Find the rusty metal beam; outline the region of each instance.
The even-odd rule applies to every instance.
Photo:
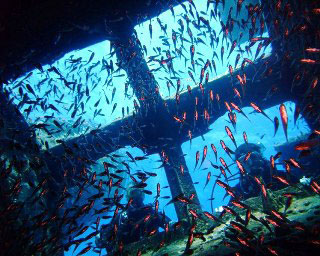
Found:
[[[189,206],[180,202],[174,203],[175,208],[177,216],[179,221],[184,220],[191,222],[190,215],[188,212],[188,208],[191,208],[195,210],[200,214],[201,210],[200,203],[191,177],[180,145],[175,145],[177,146],[166,148],[164,149],[167,156],[169,160],[169,164],[164,165],[166,176],[169,184],[172,197],[173,198],[181,194],[182,194],[186,197],[190,197],[194,193],[194,197],[193,201],[195,204]],[[180,165],[182,165],[184,169],[183,175],[180,170]]]
[[[120,63],[121,67],[125,70],[131,86],[135,95],[142,106],[149,104],[149,105],[157,103],[161,100],[158,93],[155,93],[157,89],[157,83],[153,74],[149,70],[148,66],[145,60],[143,51],[138,42],[137,44],[138,40],[134,35],[122,41],[116,41],[113,45],[115,46],[117,58]]]
[[[252,80],[246,84],[246,93],[242,100],[242,105],[236,101],[231,86],[231,79],[230,75],[224,75],[208,83],[203,94],[198,87],[192,88],[191,97],[187,91],[180,93],[180,102],[178,105],[175,99],[170,98],[164,101],[167,107],[156,109],[157,112],[153,112],[145,116],[141,116],[139,113],[129,116],[124,119],[119,119],[110,124],[96,131],[84,135],[65,141],[64,145],[59,145],[50,149],[51,155],[60,160],[66,152],[65,148],[72,148],[75,143],[81,148],[72,150],[81,156],[89,158],[94,161],[119,148],[129,145],[135,146],[144,149],[146,154],[152,154],[160,152],[162,148],[178,145],[188,141],[188,129],[193,129],[193,137],[200,136],[208,131],[208,126],[227,112],[223,102],[228,102],[233,101],[241,107],[249,106],[251,101],[255,102],[263,109],[282,103],[288,100],[297,101],[297,97],[290,93],[291,82],[294,75],[290,69],[279,65],[278,69],[282,68],[286,70],[283,73],[282,77],[279,77],[278,70],[274,70],[272,75],[262,78],[256,75],[257,70],[262,68],[265,62],[271,62],[275,60],[271,57],[260,61],[256,64],[245,67],[243,72],[247,74],[247,78]],[[210,114],[210,121],[205,123],[202,116],[193,128],[194,119],[195,99],[196,95],[199,99],[199,103],[197,109],[200,117],[203,114],[204,109],[208,109]],[[212,109],[208,97],[209,92],[211,89],[220,96],[220,104],[215,99]],[[174,120],[173,115],[181,116],[183,112],[187,112],[187,118],[184,125],[179,124]],[[275,94],[267,100],[264,100],[268,92],[276,80],[278,86]],[[87,146],[96,144],[94,143],[99,143],[104,146],[97,153]],[[235,74],[233,78],[233,83],[236,84]],[[163,143],[163,138],[167,139],[167,143]],[[254,77],[255,81],[251,82]]]

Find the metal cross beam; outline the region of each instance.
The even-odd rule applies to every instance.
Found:
[[[190,92],[186,91],[180,93],[180,101],[170,98],[166,100],[161,99],[156,90],[156,82],[148,69],[139,47],[124,45],[118,47],[120,61],[126,60],[130,62],[129,56],[138,56],[138,61],[124,67],[128,75],[133,87],[139,98],[141,106],[134,115],[128,116],[124,119],[120,119],[105,127],[85,135],[65,141],[63,144],[50,149],[47,164],[51,169],[61,164],[61,169],[83,168],[84,164],[97,160],[111,152],[129,145],[143,149],[146,154],[160,153],[163,149],[174,164],[170,163],[165,169],[173,198],[181,193],[186,195],[195,194],[195,200],[198,201],[185,161],[182,157],[181,144],[188,141],[188,130],[192,130],[193,138],[202,135],[209,131],[208,127],[227,111],[223,102],[236,101],[231,85],[234,84],[240,90],[235,77],[238,71],[231,75],[226,74],[208,83],[202,92],[197,85]],[[263,70],[267,62],[272,63],[273,57],[259,60],[256,64],[246,66],[243,70],[251,81],[247,83],[243,97],[241,107],[249,106],[252,100],[262,108],[270,107],[288,100],[295,100],[290,93],[290,88],[289,84],[293,75],[288,69],[287,75],[279,78],[276,70],[269,76],[262,78],[257,76],[257,70]],[[277,93],[265,100],[267,94],[270,89],[270,85],[276,80],[279,85]],[[181,208],[180,202],[175,205],[179,220],[188,215],[186,208]],[[184,111],[187,117],[183,124],[176,122],[172,116],[181,117]],[[183,164],[186,169],[184,176],[180,176],[179,164]],[[206,109],[210,114],[210,120],[205,120],[202,116]],[[210,89],[214,92],[215,98],[213,102],[209,99]],[[194,121],[194,114],[195,108],[199,114],[199,121]],[[168,142],[164,145],[160,138],[165,138]],[[195,97],[198,97],[198,106],[195,105]],[[216,95],[220,96],[220,101],[216,101]],[[58,171],[54,175],[61,175]],[[236,102],[239,107],[241,102]],[[80,145],[80,147],[73,146]]]

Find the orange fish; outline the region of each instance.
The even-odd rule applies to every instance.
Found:
[[[228,148],[225,144],[223,140],[220,140],[220,143],[225,152],[226,152],[231,159],[232,159],[231,154],[231,153],[235,153],[232,151],[230,151],[232,150]]]
[[[200,169],[205,159],[206,159],[207,151],[208,147],[207,149],[207,145],[205,145],[203,150],[203,154],[202,161],[199,167],[199,169]]]
[[[208,172],[207,176],[206,183],[203,189],[205,189],[205,188],[208,184],[210,180],[211,176],[211,172]]]
[[[264,184],[261,184],[261,190],[264,197],[265,198],[267,198],[267,192],[266,188]]]
[[[194,115],[194,120],[197,121],[198,119],[198,114],[197,110],[195,110]]]
[[[214,94],[212,90],[212,88],[209,92],[210,101],[213,102],[214,100]]]
[[[256,110],[257,112],[262,114],[266,117],[272,122],[273,122],[267,114],[266,116],[266,113],[258,107],[255,103],[251,102],[250,105],[254,108],[255,112]]]
[[[213,145],[215,144],[211,144],[211,147],[214,152],[216,160],[217,163],[217,151],[215,146]]]
[[[183,176],[184,174],[184,166],[182,165],[180,165],[180,171]]]
[[[289,161],[294,167],[301,169],[301,167],[299,163],[293,158],[290,158]]]
[[[215,221],[218,221],[218,218],[214,216],[214,215],[208,212],[204,211],[203,214],[208,218]]]
[[[234,144],[237,149],[237,145],[234,137],[229,127],[227,126],[225,126],[225,131],[226,129],[227,134],[230,138]]]
[[[287,127],[288,129],[288,117],[285,105],[283,104],[281,104],[280,107],[280,114],[283,127],[287,142],[288,142]]]
[[[245,175],[246,174],[245,170],[243,166],[239,160],[236,160],[237,167],[238,167],[242,175]]]
[[[273,156],[270,156],[270,164],[273,171],[275,168],[275,160]]]
[[[216,182],[220,187],[225,188],[223,189],[230,188],[228,187],[230,186],[225,183],[219,180],[216,181]]]
[[[231,108],[228,102],[225,101],[224,103],[226,107],[229,112],[232,112]]]
[[[319,145],[319,140],[313,139],[315,140],[311,140],[305,141],[300,143],[295,146],[295,150],[299,150],[300,151],[305,150],[309,150],[314,147]]]
[[[244,130],[243,135],[243,136],[245,143],[248,143],[248,138],[246,133]]]
[[[310,53],[320,53],[320,49],[314,48],[307,48],[306,51]]]
[[[231,176],[231,172],[228,167],[225,161],[221,156],[219,159],[224,168],[227,169]]]
[[[310,59],[300,59],[300,62],[306,64],[317,64],[318,62],[316,60]]]
[[[199,218],[199,216],[195,210],[194,209],[190,209],[188,210],[191,215],[195,218]]]
[[[286,185],[290,185],[288,181],[283,177],[275,175],[271,176],[276,179],[282,183]]]
[[[248,160],[250,157],[252,153],[253,152],[249,152],[245,155],[244,162],[248,161]]]

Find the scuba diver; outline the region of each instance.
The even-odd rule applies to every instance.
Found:
[[[162,213],[155,212],[153,204],[144,204],[143,201],[145,196],[141,189],[132,188],[127,191],[127,198],[128,202],[132,199],[132,203],[120,214],[113,218],[111,222],[106,225],[102,225],[100,232],[96,239],[96,245],[100,248],[106,248],[109,253],[114,249],[115,245],[121,242],[124,245],[138,241],[142,238],[148,236],[151,232],[155,230],[157,231],[159,227],[165,228],[165,225],[169,223],[172,220]]]
[[[263,156],[264,147],[262,144],[246,143],[239,146],[235,152],[235,156],[242,164],[248,175],[241,175],[239,179],[239,183],[233,188],[235,193],[238,195],[241,195],[243,200],[253,197],[259,196],[261,190],[259,184],[254,180],[254,176],[260,178],[266,186],[272,188],[273,190],[280,189],[284,187],[284,185],[280,183],[275,181],[272,177],[272,175],[276,175],[285,177],[287,172],[279,171],[275,168],[273,171],[270,166],[270,162]],[[252,152],[249,158],[245,163],[244,159],[248,152]],[[293,176],[291,176],[291,181],[295,182],[299,181]]]

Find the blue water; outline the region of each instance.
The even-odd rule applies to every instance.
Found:
[[[28,105],[21,109],[30,125],[42,121],[45,115],[55,114],[55,119],[69,128],[80,115],[85,121],[80,127],[72,131],[71,135],[67,136],[67,128],[51,137],[41,131],[37,132],[38,137],[42,142],[47,141],[51,147],[56,144],[55,140],[59,138],[67,138],[80,135],[89,127],[90,130],[100,125],[105,126],[122,117],[122,107],[129,108],[130,115],[133,110],[133,102],[135,98],[129,85],[128,97],[124,97],[124,90],[127,79],[126,73],[122,70],[112,76],[123,75],[122,77],[113,77],[108,86],[104,83],[110,79],[106,70],[101,70],[102,57],[109,62],[113,61],[115,69],[117,69],[117,60],[115,56],[110,59],[110,41],[104,41],[89,47],[68,53],[60,59],[52,64],[70,80],[82,84],[80,90],[84,91],[87,83],[90,93],[90,98],[85,106],[86,114],[79,110],[74,120],[70,117],[73,109],[68,111],[71,105],[79,95],[77,89],[73,92],[62,83],[54,73],[50,73],[50,78],[55,79],[49,84],[47,80],[37,89],[35,85],[47,77],[47,74],[34,70],[32,76],[28,80],[39,98],[45,97],[45,93],[51,88],[53,83],[58,87],[55,95],[52,91],[47,98],[48,103],[55,105],[61,113],[57,113],[50,109],[45,112],[41,110],[40,106],[34,107],[28,116],[24,111]],[[195,185],[202,209],[211,212],[210,199],[214,176],[204,190],[208,170],[214,175],[219,175],[217,170],[212,169],[209,160],[215,163],[215,158],[210,146],[212,142],[218,149],[218,158],[223,157],[229,165],[232,161],[221,148],[219,140],[223,140],[231,149],[235,149],[225,130],[226,125],[232,127],[226,114],[218,119],[209,127],[210,131],[204,135],[204,141],[201,137],[193,138],[191,148],[189,142],[183,143],[182,148],[190,174]],[[247,132],[249,142],[262,144],[265,148],[263,155],[267,159],[276,153],[274,146],[286,142],[281,123],[277,135],[273,138],[274,126],[264,115],[255,113],[251,114],[253,108],[244,108],[243,111],[249,116],[251,123],[241,115],[237,113],[237,129],[234,136],[239,146],[243,141],[242,132]],[[154,203],[157,183],[161,184],[161,196],[171,196],[169,188],[164,189],[168,184],[164,169],[155,169],[161,165],[159,155],[150,155],[146,160],[140,161],[136,164],[129,163],[133,170],[156,172],[158,176],[149,178],[146,189],[152,191],[153,195],[145,195],[145,203]],[[164,35],[156,19],[154,18],[135,27],[140,41],[146,47],[145,60],[149,61],[149,57],[156,54],[153,47],[161,47],[161,51],[169,49],[159,37]],[[188,39],[185,20],[181,16],[184,11],[182,6],[174,7],[175,19],[169,10],[161,14],[159,18],[163,24],[167,24],[168,39],[170,46],[170,51],[174,49],[172,39],[172,30],[179,32],[178,20],[182,19],[184,23],[184,37]],[[190,50],[191,43],[185,42],[182,52],[188,60],[186,67],[184,57],[176,57],[173,61],[174,68],[181,78],[182,88],[186,89],[187,85],[196,86],[189,77],[188,72],[190,65]],[[289,140],[310,131],[304,120],[300,118],[294,127],[293,120],[294,102],[285,102],[289,119],[288,134]],[[229,64],[234,65],[237,53],[236,49],[227,59],[229,51],[225,50],[224,63],[215,60],[217,72],[209,73],[210,81],[227,72]],[[174,89],[169,93],[166,83],[170,76],[163,68],[154,73],[162,97],[166,98],[174,95]],[[211,62],[214,52],[210,46],[210,37],[200,36],[208,45],[197,43],[195,58],[201,57],[206,63],[207,57]],[[229,196],[223,200],[225,191],[217,185],[214,195],[213,208],[215,209],[229,201]],[[196,150],[201,152],[206,144],[208,148],[208,155],[201,168],[194,171]],[[160,211],[164,210],[167,216],[177,222],[177,218],[173,204],[164,207],[169,200],[160,199]],[[66,61],[78,58],[82,58],[83,66],[70,73],[70,64],[65,65]],[[135,156],[142,156],[143,152],[136,148],[127,147],[114,153],[126,156],[126,150]],[[220,59],[220,48],[230,46],[232,42],[228,39],[223,41],[221,32],[219,44],[214,46]],[[275,106],[264,110],[272,119],[276,116],[280,119],[279,106]],[[206,0],[194,1],[199,12],[206,11]],[[100,60],[99,65],[90,71],[94,74],[86,82],[86,72],[90,66]],[[210,24],[219,35],[221,28],[221,23],[213,19]],[[21,99],[17,88],[11,92],[16,96],[14,103],[18,104]],[[269,46],[259,53],[258,59],[262,54],[269,55],[273,49]],[[194,74],[195,79],[198,80],[203,62],[200,66],[196,66]],[[105,159],[101,159],[99,164],[92,168],[98,172],[103,170],[102,163]],[[157,62],[148,62],[150,70],[160,67]],[[86,225],[91,225],[97,217],[83,219]],[[84,237],[94,231],[90,227],[85,233],[77,238]],[[151,21],[153,29],[152,40],[149,35],[149,25]],[[200,33],[190,24],[191,32],[195,35]],[[75,254],[79,252],[86,247],[85,243],[78,247]],[[101,109],[100,115],[93,118],[95,109]],[[240,57],[252,59],[252,55],[245,53]],[[23,77],[13,82],[10,86],[15,87]],[[129,185],[131,180],[127,177],[122,185]],[[95,55],[90,63],[86,65],[93,51]],[[113,114],[111,113],[114,102],[118,104]],[[229,167],[233,173],[238,171],[236,166]],[[84,194],[81,202],[85,201],[90,194]],[[74,245],[65,255],[72,255]],[[112,92],[116,88],[113,102],[111,104]],[[261,36],[268,37],[267,28]],[[249,42],[245,42],[240,46],[244,49]],[[93,107],[100,98],[100,102],[97,108]],[[258,44],[251,48],[254,54]],[[108,97],[110,104],[106,102],[104,92]],[[54,101],[59,99],[64,95],[61,103]],[[84,95],[82,102],[86,101],[88,97]],[[109,222],[102,220],[100,226]],[[229,185],[235,185],[238,181],[233,181]],[[178,40],[177,47],[181,46],[180,40]],[[53,131],[58,129],[52,125]],[[93,238],[87,242],[95,242]],[[46,70],[51,66],[42,67]],[[121,203],[126,202],[125,196]],[[165,51],[160,55],[165,57]],[[29,98],[35,98],[30,93]],[[98,208],[99,202],[94,206]],[[173,79],[174,84],[177,82]],[[92,90],[96,84],[96,88]]]

